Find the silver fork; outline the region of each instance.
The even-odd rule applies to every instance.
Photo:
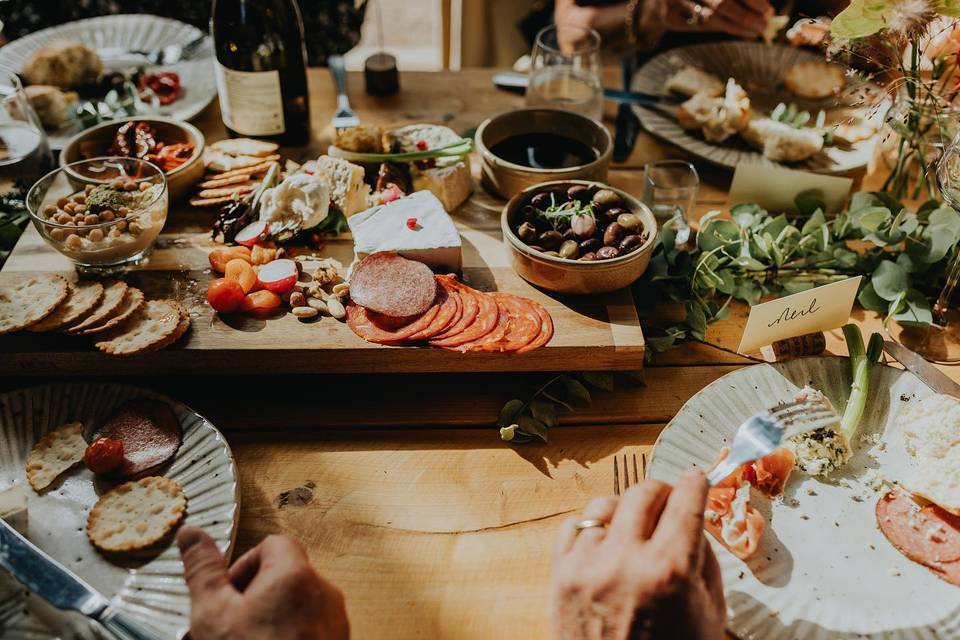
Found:
[[[335,82],[337,91],[337,110],[332,119],[332,125],[337,131],[354,127],[359,126],[359,120],[351,108],[346,91],[346,74],[343,57],[336,54],[328,57],[327,61]]]
[[[773,452],[780,444],[783,439],[828,426],[839,419],[837,413],[823,401],[814,398],[782,404],[755,414],[740,425],[728,455],[708,475],[708,482],[712,487],[727,477],[740,466],[763,457]]]
[[[168,65],[192,59],[199,53],[207,38],[205,33],[184,45],[173,44],[150,50],[131,50],[120,48],[109,48],[99,49],[98,53],[101,57],[109,59],[132,55],[141,56],[153,65]]]
[[[627,455],[623,454],[623,473],[624,479],[623,486],[621,489],[620,475],[617,456],[614,457],[614,494],[618,496],[627,491],[631,485],[630,475],[627,462]],[[646,478],[646,455],[642,453],[642,475],[638,475],[637,459],[636,454],[632,454],[633,485],[638,484],[640,478]]]

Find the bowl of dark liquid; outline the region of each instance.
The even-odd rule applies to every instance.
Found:
[[[482,161],[482,182],[487,189],[500,196],[510,198],[524,189],[547,181],[564,180],[586,180],[602,182],[606,179],[612,151],[612,139],[606,127],[585,116],[565,111],[536,108],[518,110],[493,117],[482,123],[476,132],[475,145]]]

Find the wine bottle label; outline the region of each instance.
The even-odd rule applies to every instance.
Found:
[[[222,115],[225,125],[239,134],[253,136],[262,136],[282,134],[285,130],[284,114],[279,72],[275,70],[262,72],[246,72],[229,69],[215,60],[215,68]]]

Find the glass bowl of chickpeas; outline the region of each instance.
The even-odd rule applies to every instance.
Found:
[[[44,176],[28,191],[26,204],[34,224],[48,244],[72,261],[79,271],[98,273],[119,271],[143,260],[149,253],[167,218],[169,199],[166,177],[159,167],[142,159],[125,157],[97,157],[68,164]]]

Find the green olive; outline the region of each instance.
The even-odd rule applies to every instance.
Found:
[[[630,231],[635,231],[641,224],[641,220],[637,215],[630,213],[619,214],[616,221],[622,227]]]
[[[563,242],[559,249],[559,255],[564,258],[571,259],[577,259],[579,256],[579,244],[574,240],[568,240]]]
[[[559,253],[556,251],[545,251],[544,254],[549,256],[556,257],[560,257]]]
[[[615,192],[610,189],[599,189],[593,196],[592,201],[598,205],[606,207],[612,206],[620,204],[621,200],[620,196]]]
[[[554,230],[549,230],[540,234],[537,239],[538,244],[549,250],[554,250],[559,247],[563,240],[562,234]]]
[[[535,226],[529,222],[524,222],[517,228],[517,235],[523,242],[528,243],[535,241],[537,237],[537,231]]]

